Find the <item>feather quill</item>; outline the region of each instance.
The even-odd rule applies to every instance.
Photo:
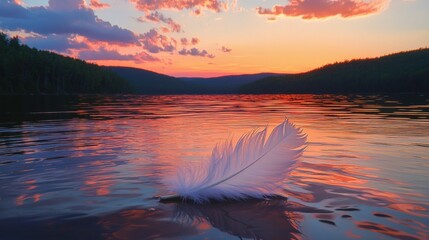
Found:
[[[229,199],[260,198],[274,194],[293,167],[298,159],[302,154],[306,145],[306,136],[301,129],[286,120],[274,128],[267,139],[267,127],[260,131],[255,130],[243,135],[234,146],[231,140],[226,141],[222,144],[216,145],[213,150],[211,158],[199,164],[190,166],[182,167],[178,169],[175,177],[167,182],[169,189],[177,194],[161,197],[161,199],[180,198],[190,199],[196,202],[202,202],[212,199],[220,200]]]

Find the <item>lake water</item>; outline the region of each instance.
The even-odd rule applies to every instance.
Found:
[[[199,96],[76,96],[54,97],[0,97],[0,239],[240,239],[396,239],[429,239],[429,95],[390,95],[221,95]],[[289,199],[217,203],[198,205],[190,203],[159,203],[155,196],[168,193],[162,183],[163,177],[170,175],[178,165],[206,160],[216,143],[230,137],[234,139],[254,128],[271,127],[281,123],[285,116],[307,133],[309,144],[297,167],[286,180],[281,191]]]

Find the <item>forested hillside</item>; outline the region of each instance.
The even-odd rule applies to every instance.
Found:
[[[142,69],[127,67],[106,67],[128,81],[135,91],[135,93],[142,94],[199,94],[212,93],[210,88],[200,84],[187,82],[177,78],[170,76]]]
[[[64,56],[47,51],[43,51],[32,48],[20,43],[18,37],[8,38],[5,33],[0,33],[0,94],[56,94],[79,93],[120,93],[131,92],[131,88],[127,81],[120,77],[115,73],[109,70],[84,61]]]
[[[265,78],[243,86],[240,90],[241,93],[364,93],[387,92],[429,92],[429,48],[411,51],[398,53],[376,58],[355,60],[332,64],[327,65],[318,69],[306,73],[296,74],[289,74]]]
[[[235,93],[243,86],[252,82],[268,77],[281,75],[283,74],[269,73],[258,73],[254,74],[231,75],[218,77],[204,78],[193,77],[193,78],[187,77],[189,78],[180,78],[180,80],[191,83],[201,85],[199,86],[204,86],[208,89],[210,89],[210,93],[226,94]]]

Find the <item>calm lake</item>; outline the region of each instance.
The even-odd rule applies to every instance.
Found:
[[[253,239],[429,239],[429,95],[404,94],[397,95],[252,95],[133,96],[0,97],[0,239]],[[261,201],[255,200],[197,205],[189,203],[159,203],[155,196],[168,193],[162,183],[163,177],[168,176],[181,164],[207,159],[216,143],[228,138],[236,139],[251,129],[278,125],[286,117],[307,132],[309,144],[299,164],[284,183],[284,189],[279,192],[288,197],[287,201],[280,199]]]

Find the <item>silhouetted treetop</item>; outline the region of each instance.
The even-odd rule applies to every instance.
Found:
[[[38,94],[42,93],[53,94],[76,93],[119,93],[130,92],[131,88],[127,82],[112,71],[84,61],[64,56],[47,51],[43,51],[21,44],[18,37],[9,38],[6,34],[0,32],[0,94]]]

